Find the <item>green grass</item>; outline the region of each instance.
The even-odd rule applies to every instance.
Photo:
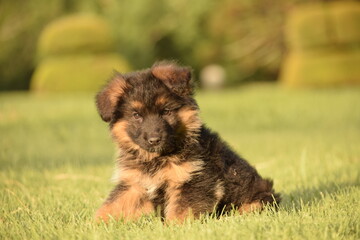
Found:
[[[108,132],[107,125],[101,121],[96,112],[92,95],[85,94],[63,95],[34,95],[22,93],[0,94],[0,239],[187,239],[333,239],[360,239],[360,233],[360,88],[352,88],[317,90],[286,90],[270,85],[253,85],[248,87],[210,93],[201,92],[196,96],[202,111],[202,117],[209,127],[219,132],[226,141],[253,164],[263,176],[274,178],[276,190],[282,193],[283,200],[277,213],[269,209],[260,214],[256,213],[242,216],[234,214],[216,219],[210,217],[176,226],[164,226],[158,218],[151,216],[132,223],[112,222],[107,225],[93,223],[93,215],[112,187],[109,180],[112,175],[115,149]]]

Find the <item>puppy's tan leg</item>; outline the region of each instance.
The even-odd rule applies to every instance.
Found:
[[[169,190],[168,189],[167,198],[167,203],[165,207],[165,217],[167,222],[170,223],[182,223],[184,222],[186,218],[193,217],[192,212],[190,207],[180,206],[179,202],[180,192],[177,188],[173,188]]]
[[[100,207],[96,213],[95,217],[98,222],[102,220],[106,222],[108,221],[110,216],[116,219],[122,218],[125,220],[134,220],[138,218],[142,215],[151,213],[154,209],[153,205],[147,198],[144,189],[138,186],[129,186],[126,190],[120,191],[116,194],[113,192],[108,200]]]
[[[165,215],[167,223],[183,223],[187,218],[191,218],[195,217],[193,216],[191,208],[182,208],[179,206],[174,205],[167,208],[168,210]]]

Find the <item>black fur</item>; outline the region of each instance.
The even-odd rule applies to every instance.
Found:
[[[109,122],[111,132],[121,151],[118,161],[119,173],[118,184],[102,207],[98,210],[97,217],[106,221],[108,215],[127,218],[138,217],[143,213],[160,208],[165,218],[171,220],[175,219],[182,220],[186,217],[193,216],[197,217],[201,214],[213,211],[227,211],[235,206],[241,213],[253,210],[261,210],[265,204],[280,203],[280,195],[274,192],[272,181],[261,177],[254,168],[238,155],[214,133],[202,124],[198,116],[199,109],[192,95],[193,91],[190,68],[179,66],[172,62],[161,62],[148,69],[124,75],[117,74],[97,96],[97,104],[99,112],[104,121]],[[132,209],[128,209],[127,201],[131,204]]]

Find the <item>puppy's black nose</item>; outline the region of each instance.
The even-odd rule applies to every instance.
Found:
[[[160,137],[150,137],[148,140],[148,142],[152,145],[158,145],[160,143],[161,139]]]

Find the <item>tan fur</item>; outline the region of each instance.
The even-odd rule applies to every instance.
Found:
[[[172,163],[170,163],[168,167],[163,170],[163,174],[165,174],[168,181],[172,181],[176,183],[182,183],[189,180],[193,172],[201,169],[201,166],[197,165],[197,163],[191,162],[186,162],[179,165]]]
[[[181,184],[189,180],[194,172],[202,169],[202,162],[198,161],[194,161],[196,162],[186,162],[179,164],[178,164],[171,162],[164,168],[159,171],[158,172],[153,178],[156,182],[162,182],[166,181],[170,182],[168,183]]]
[[[155,104],[155,105],[162,106],[168,101],[168,98],[164,96],[160,96],[156,99]]]
[[[196,133],[200,129],[201,125],[202,124],[198,114],[198,110],[197,109],[183,108],[179,110],[178,115],[180,118],[185,127],[187,132],[190,133]]]
[[[123,168],[119,168],[119,177],[118,181],[120,182],[124,182],[128,183],[132,185],[132,184],[137,183],[142,181],[143,176],[142,172],[137,169],[131,169]]]
[[[159,79],[163,80],[168,79],[174,78],[173,77],[175,73],[174,70],[176,69],[176,65],[171,63],[169,63],[165,65],[154,66],[152,70],[152,74]]]
[[[126,131],[127,123],[126,121],[119,121],[115,123],[112,129],[112,135],[113,137],[120,146],[121,147],[123,147],[125,145],[126,147],[130,147],[139,148],[137,145],[133,144],[132,140],[131,139],[128,135]]]
[[[223,182],[219,181],[217,181],[215,188],[215,196],[218,203],[223,197],[225,192],[224,193],[224,189]]]
[[[166,193],[167,204],[165,207],[165,215],[166,219],[172,219],[176,218],[178,207],[179,207],[177,203],[180,192],[178,188],[177,190],[178,185],[173,182],[171,184],[170,182]]]
[[[160,187],[161,183],[158,179],[154,179],[147,175],[142,173],[139,169],[120,167],[117,171],[117,177],[116,181],[117,183],[121,182],[125,182],[130,185],[137,185],[141,186],[144,190],[146,194],[146,195],[150,200],[154,198],[156,189]]]
[[[148,201],[144,202],[139,212],[141,217],[141,215],[152,214],[150,213],[154,212],[155,208],[154,210],[154,206],[151,201],[147,200]]]
[[[102,220],[106,222],[109,220],[109,216],[116,218],[122,218],[125,220],[134,220],[145,214],[151,213],[154,209],[152,203],[146,198],[146,194],[145,189],[137,185],[133,185],[127,190],[116,197],[116,199],[110,202],[105,202],[103,206],[97,211],[96,216],[97,220]]]
[[[123,77],[117,76],[110,84],[108,88],[106,90],[106,94],[107,94],[112,107],[115,108],[115,106],[120,96],[122,96],[126,87],[126,82],[121,78]]]
[[[148,197],[151,199],[150,195],[148,194],[149,190],[153,190],[159,187],[161,183],[158,179],[154,179],[138,170],[139,169],[125,168],[121,168],[118,170],[119,172],[118,182],[125,182],[130,185],[138,185],[142,187],[146,192],[146,194],[150,196]]]
[[[254,201],[256,202],[242,204],[240,208],[239,209],[240,214],[248,213],[250,212],[262,210],[263,206],[264,205],[259,202],[260,201]]]
[[[116,74],[114,77],[103,90],[98,93],[96,97],[96,102],[99,113],[103,120],[107,122],[110,122],[113,113],[115,109],[118,102],[119,98],[123,96],[125,91],[126,91],[127,85],[125,80],[122,75]]]
[[[150,188],[154,186],[154,185],[159,186],[165,182],[165,181],[172,182],[177,184],[181,184],[186,181],[190,180],[191,177],[194,172],[201,170],[203,166],[201,161],[196,161],[192,162],[186,162],[179,164],[174,163],[170,162],[167,166],[157,172],[155,176],[151,177],[141,172],[140,170],[132,168],[124,168],[120,166],[118,171],[118,182],[125,182],[131,184],[138,184],[146,188]]]
[[[138,101],[133,101],[130,103],[131,106],[134,110],[138,110],[142,108],[144,108],[144,104],[142,102]]]
[[[185,219],[190,217],[192,216],[192,212],[191,208],[190,208],[181,209],[181,207],[178,203],[178,197],[180,193],[180,191],[174,188],[168,195],[167,197],[168,199],[168,203],[165,209],[165,214],[167,223],[168,222],[174,222],[182,223]]]
[[[172,159],[172,162],[169,162],[167,166],[160,170],[155,176],[151,177],[137,169],[125,168],[119,168],[119,175],[118,182],[126,182],[131,188],[110,204],[106,204],[98,211],[100,218],[107,220],[106,215],[111,215],[116,218],[121,217],[127,219],[132,214],[136,217],[142,214],[148,213],[154,211],[153,206],[148,204],[143,206],[143,209],[137,210],[138,202],[141,197],[145,197],[150,200],[154,198],[155,190],[167,181],[168,187],[166,190],[166,198],[168,199],[168,203],[165,209],[165,214],[167,218],[173,219],[177,218],[182,219],[188,216],[188,211],[179,211],[178,201],[179,191],[179,187],[185,182],[190,180],[192,175],[197,171],[201,170],[203,166],[201,161],[178,163],[178,159]],[[132,203],[132,207],[128,205]],[[118,212],[122,213],[119,216]],[[128,202],[126,204],[122,202]],[[125,208],[130,210],[124,210]]]
[[[180,193],[179,187],[185,182],[190,180],[192,173],[201,169],[202,165],[197,162],[186,162],[179,165],[172,163],[168,164],[170,165],[161,172],[162,175],[165,176],[168,181],[168,188],[166,193],[167,203],[165,210],[165,215],[167,220],[172,220],[176,219],[182,221],[189,215],[189,209],[181,210],[179,205],[178,200]]]

